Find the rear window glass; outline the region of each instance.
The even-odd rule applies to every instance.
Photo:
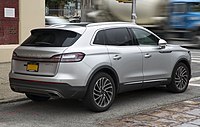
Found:
[[[75,32],[63,30],[47,29],[42,29],[38,30],[32,30],[31,32],[31,36],[25,40],[22,44],[22,46],[29,46],[46,47],[68,47],[72,45],[78,40],[81,35]]]

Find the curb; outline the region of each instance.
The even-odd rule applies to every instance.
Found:
[[[4,104],[17,102],[22,101],[28,100],[28,98],[24,97],[19,98],[21,97],[17,98],[13,99],[14,98],[0,100],[0,104]]]

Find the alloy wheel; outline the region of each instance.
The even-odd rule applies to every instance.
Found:
[[[112,100],[114,91],[112,82],[110,81],[111,80],[105,77],[102,77],[100,78],[96,81],[94,88],[93,93],[94,102],[97,103],[95,104],[102,108],[108,106]]]
[[[183,66],[179,66],[177,70],[176,69],[175,78],[175,84],[178,89],[181,90],[185,89],[186,86],[187,88],[188,80],[188,73],[185,67]]]

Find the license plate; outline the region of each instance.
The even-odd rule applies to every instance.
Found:
[[[39,68],[39,64],[37,63],[28,63],[26,69],[27,71],[34,72],[38,72]]]

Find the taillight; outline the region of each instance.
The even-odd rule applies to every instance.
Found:
[[[54,56],[47,60],[49,61],[46,62],[60,62],[61,61],[61,57],[63,56],[60,55],[56,55]]]
[[[85,55],[86,54],[79,52],[75,52],[77,53],[68,53],[52,56],[54,57],[50,58],[56,60],[54,61],[59,60],[59,62],[78,62],[82,61]],[[60,60],[58,59],[61,58]]]

